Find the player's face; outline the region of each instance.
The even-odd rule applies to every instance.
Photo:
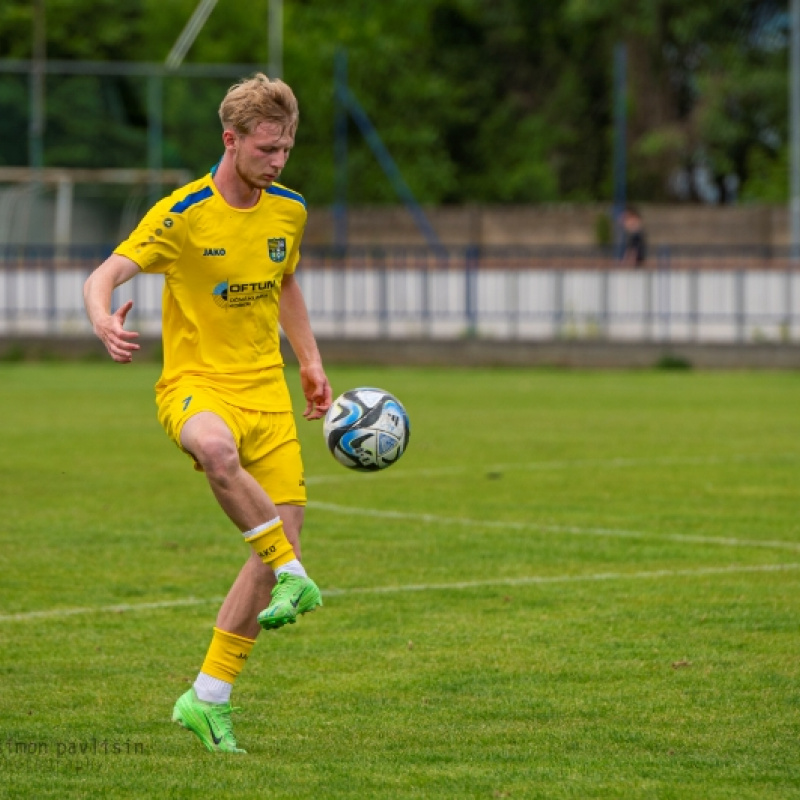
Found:
[[[267,188],[279,177],[288,159],[294,143],[294,131],[289,131],[277,124],[265,122],[260,124],[249,134],[235,137],[232,142],[235,168],[241,180],[250,187],[258,190]]]

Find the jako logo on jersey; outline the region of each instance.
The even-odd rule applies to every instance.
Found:
[[[227,251],[223,248],[205,248],[202,256],[225,256]]]
[[[227,281],[218,284],[211,292],[215,303],[222,308],[232,308],[249,306],[254,302],[269,296],[275,286],[275,280],[254,282],[237,282],[231,283]]]
[[[285,260],[286,254],[286,242],[285,238],[282,237],[278,238],[268,238],[268,251],[270,259],[274,262],[279,263]]]

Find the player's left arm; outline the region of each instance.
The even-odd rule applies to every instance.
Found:
[[[280,323],[299,362],[302,387],[307,403],[303,416],[310,420],[322,418],[332,403],[332,391],[323,367],[320,353],[311,326],[303,295],[294,273],[283,275],[280,302]]]

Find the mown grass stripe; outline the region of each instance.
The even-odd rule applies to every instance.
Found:
[[[534,531],[538,532],[621,538],[656,539],[685,543],[706,544],[731,547],[779,549],[800,552],[800,543],[780,540],[756,540],[683,534],[657,533],[600,527],[596,528],[586,528],[578,526],[551,525],[542,523],[450,517],[431,514],[364,508],[314,501],[307,504],[309,508],[340,514],[412,521],[428,524],[455,525],[472,528],[476,527]]]
[[[718,456],[713,455],[693,457],[671,456],[650,458],[618,457],[603,459],[570,459],[527,462],[488,463],[484,465],[473,464],[439,468],[405,469],[401,467],[392,471],[393,478],[418,479],[428,477],[445,477],[449,475],[459,475],[469,472],[496,472],[557,471],[569,469],[598,469],[644,467],[719,465],[731,464],[773,462],[793,462],[800,458],[800,453],[768,453],[761,454]],[[319,485],[352,481],[355,475],[350,471],[306,477],[307,485]]]
[[[655,580],[665,578],[704,577],[715,575],[778,572],[800,569],[800,563],[759,565],[732,565],[680,570],[658,570],[630,572],[610,572],[548,576],[523,576],[480,580],[370,587],[336,588],[323,589],[323,596],[328,597],[362,594],[392,594],[417,592],[465,590],[498,586],[518,586],[625,580]],[[0,623],[93,614],[136,612],[221,603],[223,597],[189,598],[133,604],[117,604],[105,606],[42,610],[0,615]]]

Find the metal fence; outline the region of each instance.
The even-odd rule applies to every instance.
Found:
[[[787,342],[800,340],[800,286],[788,253],[740,249],[726,254],[676,249],[661,252],[648,269],[620,267],[610,252],[529,249],[481,250],[465,248],[436,253],[424,248],[362,248],[345,251],[306,248],[298,274],[317,335],[345,338],[378,337],[432,339],[480,337],[504,340],[601,339],[620,341],[706,342]],[[81,336],[91,332],[82,306],[82,282],[112,248],[73,248],[56,260],[53,248],[0,248],[0,336]],[[135,301],[130,324],[145,334],[159,334],[163,279],[144,274],[117,291],[114,302]]]

